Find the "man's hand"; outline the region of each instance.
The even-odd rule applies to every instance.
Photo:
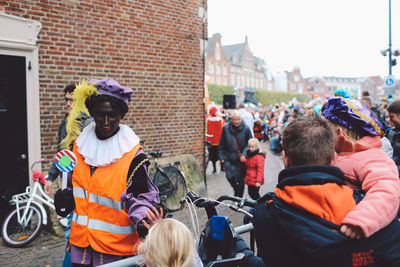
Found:
[[[360,239],[365,237],[363,232],[361,228],[358,226],[344,224],[344,225],[341,226],[340,231],[342,233],[348,237],[351,238],[356,239]]]
[[[44,186],[44,190],[47,195],[53,195],[54,193],[51,188],[51,187],[53,183],[52,181],[46,180],[46,184]]]
[[[148,229],[149,229],[159,221],[163,219],[163,209],[160,209],[160,213],[154,206],[152,212],[149,208],[145,213],[149,221],[149,223],[148,223],[144,220],[142,220],[143,225]]]

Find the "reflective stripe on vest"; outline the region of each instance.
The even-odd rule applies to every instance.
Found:
[[[72,219],[75,223],[85,226],[87,225],[88,229],[99,230],[116,234],[119,234],[128,235],[133,233],[136,232],[136,228],[133,224],[129,226],[121,226],[112,224],[102,221],[93,219],[89,219],[89,222],[88,220],[88,216],[84,216],[74,213]]]
[[[72,221],[73,221],[78,224],[86,226],[88,223],[88,216],[85,216],[79,215],[74,212],[72,216]]]
[[[87,199],[88,192],[86,192],[88,191],[78,187],[73,187],[73,193],[74,197],[77,197]]]
[[[91,193],[89,195],[89,202],[96,203],[100,205],[109,207],[118,211],[120,211],[124,209],[125,205],[119,201],[113,200],[112,199],[101,196]],[[74,197],[77,197],[87,199],[88,191],[78,187],[73,187],[73,193]]]
[[[123,209],[123,206],[120,201],[116,201],[109,198],[108,198],[91,193],[90,192],[89,198],[89,202],[93,202],[98,204],[101,205],[106,206],[113,209],[120,211]]]
[[[136,232],[136,228],[133,224],[129,226],[121,226],[112,224],[102,221],[93,219],[89,219],[88,229],[99,230],[100,230],[116,234],[128,235],[133,233]]]

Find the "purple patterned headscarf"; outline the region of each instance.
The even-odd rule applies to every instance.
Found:
[[[378,136],[376,135],[384,136],[381,124],[372,112],[358,100],[354,99],[338,97],[331,97],[327,102],[324,110],[322,113],[322,115],[331,121],[359,134],[363,135]]]
[[[109,95],[119,99],[127,103],[131,100],[133,92],[133,90],[132,89],[127,87],[123,87],[117,82],[111,78],[106,78],[102,80],[91,79],[90,82],[91,83],[95,85],[99,93],[102,94]]]

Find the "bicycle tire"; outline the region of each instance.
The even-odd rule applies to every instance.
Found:
[[[172,187],[169,192],[167,196],[162,200],[162,204],[171,212],[177,211],[183,208],[184,204],[180,203],[180,200],[186,196],[187,192],[187,186],[186,181],[183,175],[179,169],[173,166],[166,166],[161,169],[166,173],[170,180],[169,186]]]
[[[31,202],[28,212],[32,212],[30,219],[26,227],[24,227],[18,223],[17,214],[17,210],[16,208],[12,210],[6,215],[1,228],[1,235],[6,245],[12,247],[16,248],[25,246],[29,244],[37,238],[40,233],[42,226],[42,219],[43,217],[39,207],[35,204]],[[19,207],[20,211],[20,215],[22,215],[26,206],[27,205],[23,205]]]

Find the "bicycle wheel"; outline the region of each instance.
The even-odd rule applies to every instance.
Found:
[[[180,202],[181,199],[186,196],[187,192],[187,188],[186,181],[184,177],[178,168],[171,166],[167,166],[162,168],[162,169],[168,176],[170,180],[170,189],[167,196],[162,202],[162,204],[172,212],[175,211],[179,210],[184,206]]]
[[[4,241],[8,246],[13,247],[22,247],[27,245],[36,239],[40,232],[42,225],[42,214],[39,208],[35,203],[31,203],[26,217],[29,221],[27,222],[26,226],[22,225],[18,222],[17,209],[10,211],[6,216],[3,222],[1,230],[1,235]],[[19,207],[20,216],[22,216],[27,205],[23,205]]]

